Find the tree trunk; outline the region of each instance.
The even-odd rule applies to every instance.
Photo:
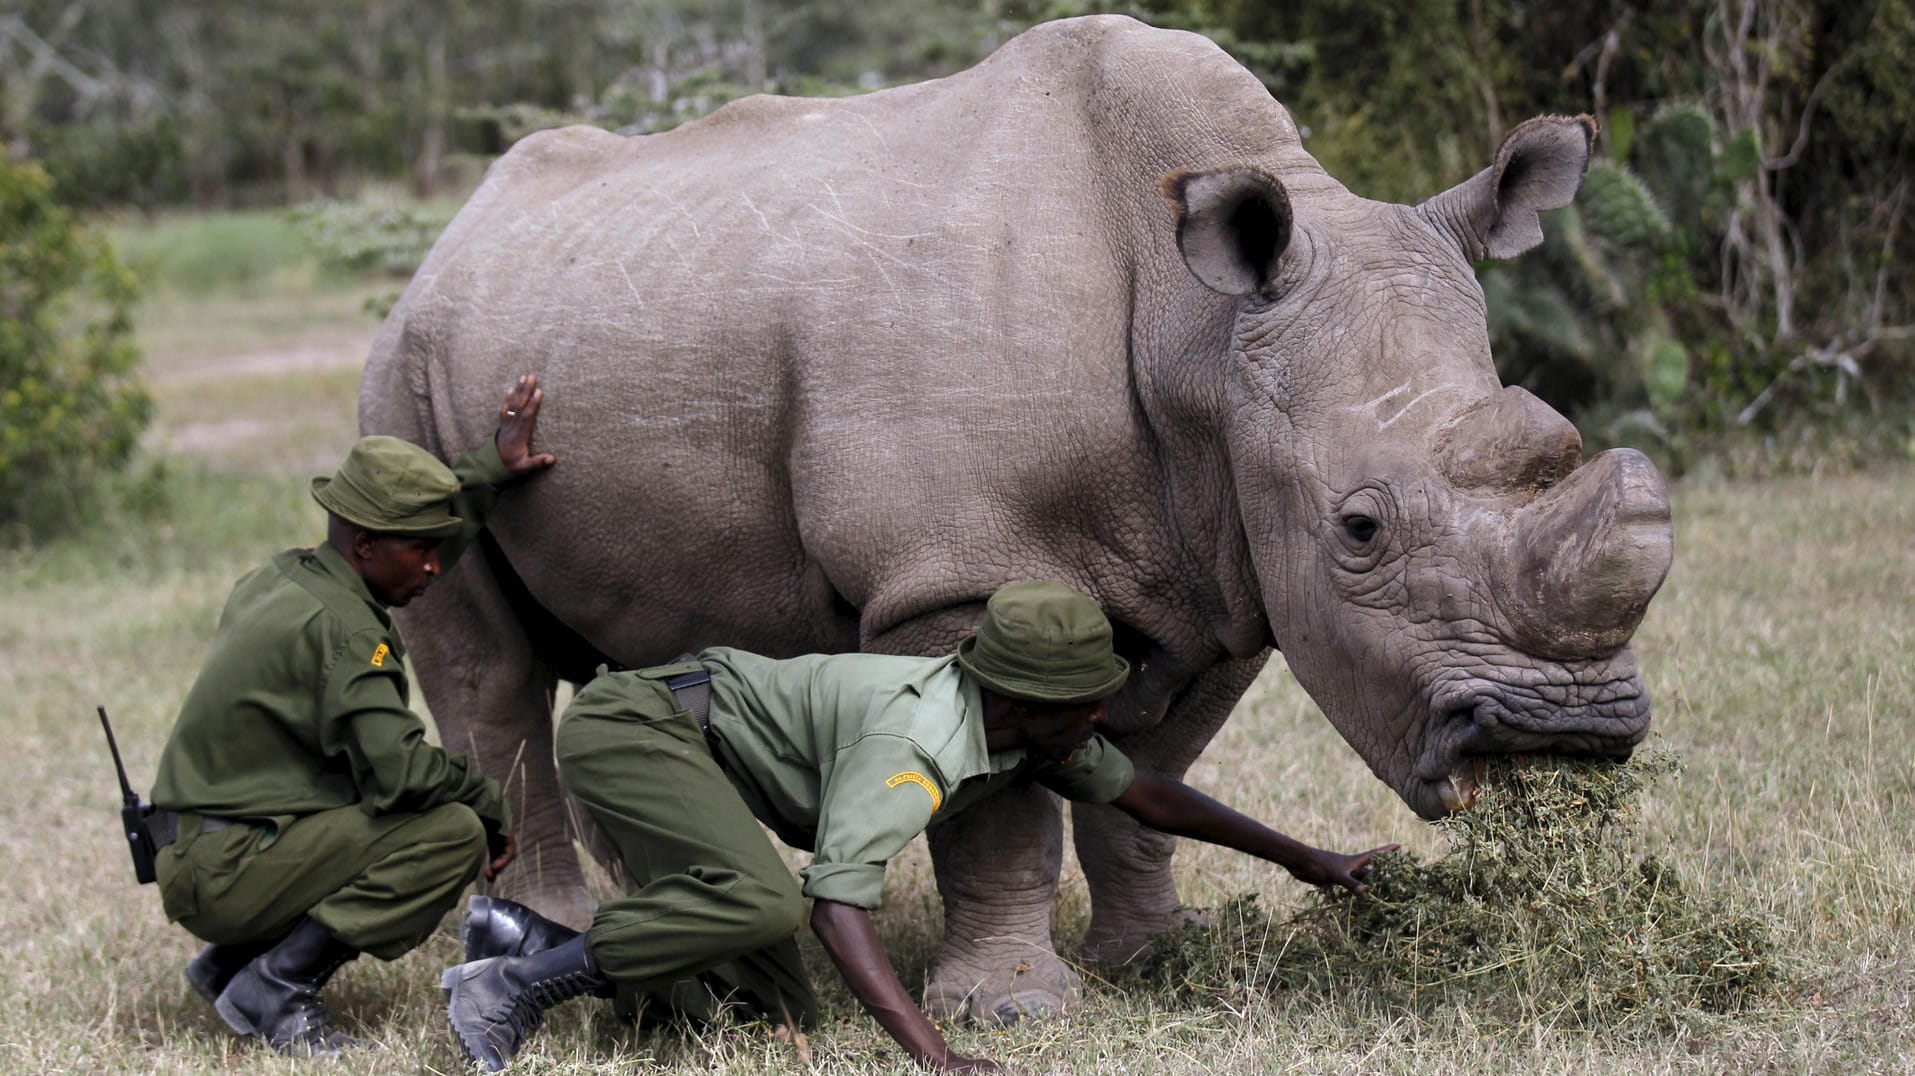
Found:
[[[443,166],[446,143],[446,131],[449,120],[449,89],[447,73],[447,34],[443,21],[435,20],[431,25],[424,52],[425,83],[423,98],[424,109],[420,150],[415,166],[415,188],[420,199],[434,196]]]

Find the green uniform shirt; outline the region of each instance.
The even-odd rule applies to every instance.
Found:
[[[410,710],[402,641],[386,608],[374,599],[343,556],[326,543],[316,548],[284,551],[238,581],[223,611],[210,651],[160,758],[152,799],[156,806],[217,816],[287,819],[358,803],[374,814],[424,811],[448,803],[466,803],[493,830],[505,832],[510,819],[498,783],[478,773],[470,762],[427,742],[423,721]],[[466,526],[440,544],[441,566],[449,568],[476,535],[507,474],[494,447],[462,457],[453,468],[463,487],[452,508]]]
[[[712,673],[710,718],[719,759],[750,810],[790,845],[815,852],[813,862],[802,871],[804,895],[874,910],[879,904],[885,863],[921,831],[969,807],[1015,778],[1028,775],[1069,800],[1098,803],[1111,801],[1129,787],[1134,773],[1129,759],[1099,735],[1064,759],[1039,758],[1022,750],[987,751],[980,691],[951,658],[923,658],[862,654],[818,655],[778,661],[730,648],[712,648],[697,655]]]

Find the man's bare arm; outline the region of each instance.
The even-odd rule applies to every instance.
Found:
[[[1163,832],[1230,847],[1280,865],[1301,881],[1321,885],[1340,885],[1360,893],[1365,887],[1358,876],[1375,855],[1399,848],[1395,843],[1350,856],[1308,846],[1249,818],[1178,781],[1138,771],[1128,789],[1111,803],[1144,825]]]
[[[914,1060],[927,1067],[944,1072],[1001,1072],[999,1065],[988,1059],[963,1057],[952,1052],[936,1027],[914,1003],[898,979],[868,913],[859,907],[817,898],[811,916],[811,926],[859,1002]]]

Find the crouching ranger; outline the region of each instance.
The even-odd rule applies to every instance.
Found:
[[[1061,583],[1038,581],[1007,585],[991,597],[979,631],[945,659],[852,654],[773,660],[728,648],[707,649],[687,664],[601,675],[578,693],[556,735],[557,757],[564,782],[616,850],[632,887],[629,895],[602,903],[582,937],[505,901],[475,898],[464,923],[468,962],[444,974],[451,1027],[468,1054],[494,1071],[505,1067],[551,1005],[580,995],[681,998],[691,976],[776,1021],[806,1023],[816,1006],[793,936],[812,897],[810,924],[859,1001],[919,1064],[950,1071],[999,1071],[994,1061],[957,1056],[899,983],[868,914],[879,905],[885,863],[927,826],[951,817],[1020,778],[1031,778],[1071,800],[1112,804],[1158,830],[1234,847],[1282,865],[1302,881],[1362,888],[1358,876],[1378,850],[1347,856],[1302,845],[1171,779],[1140,772],[1096,730],[1129,665],[1112,651],[1110,624],[1090,599]],[[763,834],[760,820],[792,846],[815,851],[801,888]]]
[[[210,944],[187,965],[186,978],[233,1029],[288,1053],[327,1055],[353,1042],[332,1028],[319,993],[334,971],[363,952],[392,961],[424,941],[482,868],[489,878],[513,858],[508,811],[497,783],[426,740],[423,722],[409,709],[403,645],[387,610],[416,598],[475,538],[500,487],[551,465],[553,457],[529,452],[542,393],[528,375],[507,394],[493,446],[461,458],[452,469],[418,446],[386,436],[361,439],[333,477],[313,480],[312,495],[330,513],[326,543],[281,553],[237,582],[221,616],[213,644],[161,757],[153,795],[157,874],[166,916]]]

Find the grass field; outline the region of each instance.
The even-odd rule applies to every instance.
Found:
[[[954,1047],[1031,1073],[1400,1072],[1915,1072],[1915,866],[1908,855],[1915,826],[1915,548],[1915,468],[1905,464],[1853,477],[1677,487],[1678,559],[1636,642],[1658,704],[1656,737],[1686,768],[1647,797],[1647,841],[1689,884],[1770,920],[1790,957],[1797,988],[1762,1011],[1684,1017],[1670,1030],[1581,1029],[1540,1013],[1516,1026],[1486,1023],[1470,1004],[1392,1008],[1346,991],[1263,993],[1087,979],[1084,1005],[1068,1018],[1003,1030],[951,1028]],[[116,792],[92,706],[108,704],[137,785],[147,786],[175,707],[195,672],[232,579],[276,549],[317,540],[323,522],[303,479],[352,439],[353,360],[280,361],[310,343],[369,337],[370,322],[257,318],[238,343],[222,336],[200,362],[172,333],[193,322],[186,291],[163,303],[154,375],[160,410],[152,443],[173,453],[161,495],[61,544],[0,553],[0,690],[9,701],[0,846],[6,865],[0,930],[0,1072],[457,1072],[463,1067],[444,1026],[436,973],[458,955],[447,933],[395,964],[359,960],[328,991],[339,1022],[379,1046],[332,1067],[277,1058],[236,1040],[179,976],[196,943],[164,922],[154,890],[134,886],[116,830]],[[1192,783],[1306,840],[1350,849],[1394,839],[1427,854],[1442,842],[1381,786],[1320,716],[1277,661],[1191,773]],[[814,944],[809,948],[828,1009],[810,1068],[751,1028],[693,1036],[620,1027],[595,1002],[569,1005],[534,1042],[514,1071],[539,1074],[670,1071],[874,1073],[911,1070],[842,989]],[[942,922],[921,842],[892,866],[880,923],[907,985],[920,980]],[[1186,845],[1178,857],[1184,901],[1210,908],[1252,891],[1279,920],[1305,893],[1278,870],[1217,850]],[[1087,924],[1085,885],[1068,864],[1053,923],[1067,956]],[[207,425],[258,420],[237,441],[194,440]],[[292,301],[273,291],[254,300],[264,309]]]
[[[148,296],[138,314],[138,335],[145,354],[144,374],[160,415],[145,441],[151,454],[202,463],[219,472],[290,473],[331,469],[354,439],[357,378],[378,322],[363,309],[367,301],[398,291],[398,281],[335,276],[321,271],[300,229],[284,211],[257,211],[125,220],[107,229],[119,253],[144,279]]]

